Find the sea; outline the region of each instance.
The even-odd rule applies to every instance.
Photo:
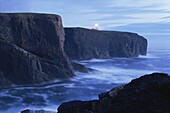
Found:
[[[98,99],[98,94],[108,91],[117,86],[128,83],[133,79],[137,78],[146,74],[150,74],[156,72],[166,73],[170,75],[170,35],[146,35],[148,42],[148,51],[146,56],[142,56],[129,58],[122,58],[100,59],[93,59],[89,60],[73,61],[79,63],[96,70],[88,73],[75,72],[76,76],[73,78],[62,80],[56,80],[50,83],[43,84],[34,86],[15,86],[11,88],[4,89],[0,91],[0,113],[18,113],[25,109],[35,109],[33,110],[42,109],[54,111],[57,111],[57,108],[61,103],[73,100],[89,100]]]

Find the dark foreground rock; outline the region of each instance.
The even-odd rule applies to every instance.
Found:
[[[65,54],[64,49],[64,29],[63,29],[61,17],[57,15],[45,14],[26,13],[20,14],[8,14],[0,13],[0,83],[0,87],[4,87],[9,86],[12,84],[23,85],[40,83],[52,80],[58,78],[65,78],[74,76],[71,64]],[[6,83],[2,83],[5,79]]]
[[[30,110],[29,109],[21,111],[21,113],[58,113],[56,112],[51,111],[39,110]]]
[[[152,74],[143,76],[137,79],[133,80],[129,83],[123,86],[121,86],[117,88],[115,88],[110,91],[99,95],[100,99],[99,100],[87,101],[75,101],[64,103],[58,108],[58,113],[169,113],[170,111],[170,76],[166,74],[160,73],[154,73]]]
[[[83,59],[102,58],[121,57],[135,57],[139,55],[146,55],[147,49],[147,40],[143,37],[138,35],[138,34],[126,32],[109,31],[105,31],[93,30],[81,28],[65,28],[65,32],[66,34],[65,39],[66,37],[65,46],[65,51],[69,58],[72,59]]]

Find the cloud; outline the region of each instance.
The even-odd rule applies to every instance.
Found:
[[[109,29],[112,27],[120,26],[125,25],[141,23],[156,23],[169,22],[169,18],[165,18],[170,16],[170,7],[169,0],[155,1],[157,0],[142,0],[138,1],[134,0],[93,0],[89,1],[71,0],[0,0],[0,12],[41,12],[58,14],[62,16],[63,20],[64,26],[79,26],[91,28],[95,23],[99,23],[101,25],[101,29]]]
[[[165,22],[167,23],[139,23],[126,25],[122,26],[113,27],[107,28],[110,29],[125,31],[128,31],[140,33],[142,35],[159,35],[163,36],[167,35],[165,36],[170,36],[170,22]]]

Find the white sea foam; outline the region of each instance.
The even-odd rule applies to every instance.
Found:
[[[26,109],[37,110],[43,110],[57,112],[58,110],[57,109],[59,105],[50,105],[46,107],[38,107],[37,109],[37,106],[30,106],[20,109],[20,111],[22,111]],[[9,113],[10,113],[10,112],[9,111]],[[20,113],[20,112],[19,111],[19,113]]]
[[[35,86],[31,87],[27,86],[28,87],[21,86],[13,88],[13,89],[18,90],[23,90],[28,89],[26,90],[31,89],[48,89],[54,87],[58,87],[63,86],[70,85],[70,83],[63,83],[61,84],[51,84],[43,86]]]
[[[80,61],[75,61],[78,63],[84,64],[88,67],[98,70],[99,71],[94,71],[87,73],[75,72],[76,76],[75,77],[68,80],[58,80],[51,83],[33,86],[16,86],[13,88],[6,89],[1,92],[0,91],[0,96],[2,97],[4,96],[9,97],[9,101],[13,101],[13,99],[17,99],[19,100],[15,103],[11,102],[12,103],[6,103],[6,105],[9,105],[9,109],[0,113],[11,113],[11,111],[15,111],[18,112],[22,109],[30,108],[31,109],[36,109],[36,108],[40,109],[44,109],[54,111],[56,111],[57,107],[56,105],[62,103],[66,101],[78,99],[87,100],[92,99],[94,96],[95,100],[97,98],[97,94],[115,87],[114,85],[117,84],[117,85],[127,83],[134,79],[146,74],[149,74],[155,72],[163,72],[168,73],[170,74],[169,68],[170,66],[168,53],[164,54],[160,51],[161,54],[153,52],[152,53],[147,55],[148,56],[141,56],[138,58],[123,58],[101,59],[96,59]],[[34,104],[29,104],[25,102],[25,103],[20,99],[23,98],[27,98],[28,95],[32,95],[30,97],[34,99],[35,98],[39,96],[42,97],[46,101],[39,101],[40,105],[34,106]],[[0,104],[5,102],[7,100],[3,100]],[[95,95],[91,94],[95,92]],[[21,107],[16,107],[19,105]],[[41,106],[41,104],[43,105],[45,106]]]
[[[126,75],[136,74],[135,75],[137,74],[144,73],[151,73],[155,71],[153,70],[146,70],[134,69],[130,69],[120,68],[112,66],[107,66],[109,67],[103,66],[96,66],[91,68],[104,72],[107,72],[112,73],[118,75],[123,75],[121,74]]]
[[[90,81],[94,83],[95,84],[103,83],[103,82],[107,84],[110,83],[126,83],[132,80],[133,79],[145,74],[149,74],[155,72],[155,70],[144,70],[132,69],[128,69],[120,68],[112,66],[103,66],[97,65],[99,66],[90,66],[94,69],[99,70],[98,72],[82,73],[78,72],[76,74],[77,76],[73,79],[71,80],[76,81],[80,81],[85,84],[88,84],[87,81],[89,82]]]
[[[89,60],[85,60],[77,62],[80,63],[83,64],[81,63],[86,63],[87,64],[89,62],[99,62],[100,63],[110,61],[112,59],[93,59]]]
[[[139,56],[139,58],[161,58],[157,56],[152,54],[147,54],[146,56],[142,55]]]
[[[46,106],[38,106],[28,105],[30,106],[26,105],[23,104],[19,106],[19,107],[14,105],[12,106],[7,110],[0,110],[0,113],[19,113],[24,110],[28,109],[35,110],[41,110],[52,111],[57,112],[57,109],[59,105],[49,104]]]
[[[63,87],[67,88],[74,88],[75,87],[75,83],[70,83],[72,84],[68,84]]]

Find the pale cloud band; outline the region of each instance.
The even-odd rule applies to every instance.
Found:
[[[112,27],[126,26],[131,24],[144,23],[168,23],[170,22],[170,18],[168,18],[170,15],[170,1],[168,0],[163,0],[159,1],[153,0],[142,0],[138,1],[134,0],[95,0],[91,1],[69,0],[0,0],[0,12],[35,12],[52,13],[59,14],[63,17],[64,26],[78,26],[91,28],[95,23],[99,23],[101,27],[101,29],[109,29]]]

